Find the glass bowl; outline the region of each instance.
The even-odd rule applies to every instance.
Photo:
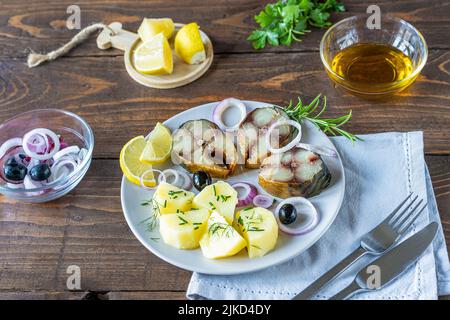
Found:
[[[391,95],[401,91],[408,87],[417,77],[423,68],[427,60],[428,52],[427,46],[425,40],[419,31],[409,23],[401,19],[387,15],[381,15],[381,29],[370,29],[366,26],[368,15],[359,15],[344,19],[340,21],[327,30],[322,39],[320,45],[320,56],[323,64],[329,76],[333,82],[354,94],[366,97],[381,97]],[[398,81],[391,81],[384,83],[376,83],[368,85],[368,82],[363,83],[359,81],[350,81],[334,71],[332,67],[333,59],[338,52],[346,48],[358,44],[382,44],[389,45],[399,50],[412,60],[412,69],[410,74],[404,78]]]
[[[91,128],[82,118],[73,113],[67,111],[55,109],[43,109],[26,112],[18,115],[8,120],[0,125],[0,145],[12,138],[22,137],[31,130],[37,128],[46,128],[62,136],[69,145],[75,145],[88,150],[83,159],[70,174],[38,188],[31,189],[15,188],[13,184],[7,183],[0,176],[0,193],[10,198],[29,203],[38,203],[47,202],[63,196],[75,188],[85,175],[91,163],[94,144],[94,136]],[[3,170],[3,164],[0,169]]]

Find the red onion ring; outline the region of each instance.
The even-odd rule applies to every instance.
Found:
[[[287,234],[292,235],[302,235],[307,233],[313,230],[318,223],[319,219],[318,213],[316,209],[312,203],[308,199],[301,197],[294,197],[283,200],[276,208],[274,214],[277,221],[280,230]],[[279,212],[282,206],[289,203],[295,206],[295,203],[301,203],[309,207],[312,212],[308,215],[308,219],[307,219],[299,225],[295,227],[293,224],[287,225],[280,222],[279,216]],[[301,214],[300,209],[299,211],[296,207],[298,214]]]
[[[301,148],[316,153],[320,155],[331,157],[337,157],[337,153],[332,149],[327,147],[312,145],[313,144],[299,143],[295,146]]]
[[[163,171],[163,175],[159,175],[158,179],[158,183],[160,183],[165,179],[164,181],[172,185],[184,190],[190,190],[192,187],[192,183],[191,179],[189,175],[183,171],[179,171],[174,169],[167,169]],[[169,177],[170,177],[172,176],[174,177],[174,181],[169,181]]]
[[[300,142],[302,135],[302,130],[301,125],[297,122],[293,120],[281,120],[272,124],[268,129],[265,137],[266,139],[266,143],[268,147],[268,150],[273,154],[279,154],[287,151],[293,148]],[[271,145],[270,137],[273,130],[284,125],[290,125],[294,127],[298,130],[298,133],[294,139],[285,146],[281,148],[273,148]]]
[[[256,195],[253,199],[253,204],[258,207],[261,207],[266,209],[272,206],[275,201],[276,200],[272,197],[267,195],[259,194],[261,195]]]
[[[161,173],[158,177],[158,183],[165,182],[177,187],[180,187],[180,182],[179,184],[180,177],[179,173],[177,170],[171,169],[167,169],[163,171],[162,170],[163,176]],[[173,181],[169,181],[170,179],[168,178],[173,177],[174,179]]]
[[[158,185],[161,182],[159,178],[162,176],[165,177],[161,180],[165,182],[166,180],[164,173],[162,171],[155,169],[151,168],[153,169],[146,170],[140,177],[140,184],[144,189],[151,190],[155,189]],[[157,180],[156,181],[158,182],[156,186],[152,187],[146,186],[144,182],[144,176],[150,172],[157,172],[159,175]]]
[[[182,176],[184,180],[183,185],[179,188],[186,190],[190,190],[192,187],[192,182],[191,178],[186,172],[182,171],[180,171],[180,176]]]
[[[245,104],[241,101],[235,98],[227,98],[219,103],[215,108],[213,112],[213,121],[218,125],[221,130],[226,131],[232,131],[236,130],[239,126],[241,122],[246,116],[247,112]],[[239,109],[240,113],[240,119],[235,125],[231,126],[227,126],[224,122],[222,118],[225,111],[230,107],[234,107]]]
[[[78,146],[74,145],[75,146],[64,147],[66,148],[62,149],[55,153],[53,157],[54,161],[58,161],[61,158],[67,155],[72,154],[77,154],[80,152],[80,148]]]
[[[250,204],[252,204],[254,198],[258,193],[258,191],[256,187],[246,182],[240,182],[230,185],[235,189],[241,188],[244,189],[244,195],[240,196],[238,191],[238,200],[237,207],[241,207],[246,206]]]
[[[54,163],[51,167],[51,175],[49,180],[52,182],[56,181],[70,174],[70,170],[68,166],[72,167],[72,171],[76,170],[77,164],[77,163],[71,159],[66,157],[65,157]],[[64,171],[60,171],[63,169],[64,167]]]
[[[54,154],[60,150],[60,144],[58,136],[52,131],[48,129],[42,128],[38,128],[33,130],[32,130],[25,134],[23,138],[23,148],[26,154],[31,157],[40,160],[47,160],[53,157]],[[46,153],[40,154],[36,151],[30,150],[30,146],[34,144],[30,141],[35,135],[39,135],[43,137],[48,143]],[[54,145],[52,149],[50,146],[50,138]]]
[[[25,189],[34,189],[39,188],[43,185],[42,184],[41,182],[32,180],[30,176],[28,175],[26,175],[24,179],[24,180],[23,184]]]
[[[4,142],[0,147],[0,158],[3,158],[10,149],[20,146],[22,146],[23,142],[22,138],[13,138]]]

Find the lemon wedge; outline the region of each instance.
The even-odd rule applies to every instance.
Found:
[[[168,39],[171,37],[174,31],[174,24],[173,20],[169,18],[165,18],[155,19],[144,18],[138,30],[138,34],[143,42],[147,41],[154,36],[161,33]]]
[[[172,52],[166,37],[161,33],[160,33],[155,36],[140,44],[136,49],[133,56],[134,58],[134,65],[137,71],[146,74],[155,75],[170,74],[173,70],[173,63]]]
[[[151,165],[143,163],[139,160],[139,158],[146,145],[145,137],[139,136],[132,139],[124,145],[120,153],[120,166],[126,178],[131,182],[137,185],[141,185],[140,181],[140,177],[148,170],[152,169]],[[146,173],[144,181],[143,182],[144,185],[150,187],[156,186],[156,182],[152,172]]]
[[[204,46],[197,23],[193,22],[186,25],[181,28],[178,32],[175,38],[174,42],[175,46],[175,50],[178,56],[184,61],[189,64],[197,64],[202,62],[206,59],[206,55]]]
[[[140,162],[147,164],[156,164],[161,163],[167,160],[171,154],[172,146],[172,138],[171,131],[166,127],[162,124],[158,122],[153,131],[149,134],[146,145],[142,152],[140,156]]]

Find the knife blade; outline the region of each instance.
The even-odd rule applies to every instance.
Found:
[[[351,284],[331,298],[329,300],[342,300],[347,298],[360,291],[373,291],[381,288],[395,279],[412,264],[417,260],[432,242],[438,230],[438,223],[432,222],[422,229],[383,255],[373,261],[360,270]]]

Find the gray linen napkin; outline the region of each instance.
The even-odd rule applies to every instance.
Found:
[[[354,295],[353,299],[437,299],[438,295],[450,295],[450,265],[447,250],[430,178],[424,159],[422,132],[398,133],[394,132],[362,136],[364,141],[353,144],[341,137],[333,137],[332,140],[341,154],[345,169],[346,179],[346,189],[343,204],[335,221],[322,238],[308,250],[297,257],[283,264],[253,273],[233,276],[215,276],[193,273],[186,296],[191,299],[290,299],[347,255],[358,246],[360,236],[373,228],[411,191],[428,200],[428,207],[413,225],[406,237],[419,230],[431,221],[439,221],[440,229],[434,242],[414,265],[391,284],[378,291]],[[357,270],[373,257],[367,256],[316,296],[317,299],[326,299],[340,290],[351,282]]]

